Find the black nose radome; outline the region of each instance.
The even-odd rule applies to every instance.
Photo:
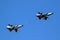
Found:
[[[23,26],[23,25],[22,24],[22,26]]]

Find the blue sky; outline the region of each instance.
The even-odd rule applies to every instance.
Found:
[[[60,40],[60,17],[59,19],[60,13],[59,15],[60,11],[60,0],[0,0],[0,40]],[[47,21],[43,20],[39,20],[36,16],[37,12],[40,12],[38,11],[46,13],[47,12],[53,12],[54,14],[49,17]],[[9,32],[10,31],[6,29],[6,26],[9,24],[13,24],[14,25],[19,24],[23,24],[24,26],[20,29],[19,30],[17,33],[15,31]]]

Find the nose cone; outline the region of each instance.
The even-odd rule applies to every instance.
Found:
[[[50,15],[54,13],[51,12],[47,14],[49,14]]]
[[[24,25],[18,25],[18,27],[22,27]]]
[[[52,12],[51,12],[46,15],[49,16],[53,14]]]

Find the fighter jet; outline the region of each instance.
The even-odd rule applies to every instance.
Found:
[[[46,21],[48,17],[49,16],[53,14],[54,13],[48,12],[50,13],[44,13],[44,14],[40,12],[39,11],[36,15],[39,19],[44,18]]]
[[[16,33],[20,27],[21,28],[23,25],[14,25],[16,26],[9,24],[8,23],[7,29],[11,32],[13,30],[15,30]]]

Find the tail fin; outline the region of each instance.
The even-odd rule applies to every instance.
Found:
[[[19,29],[15,29],[15,32],[19,31],[17,30]]]
[[[8,28],[6,28],[11,32],[13,29]]]

